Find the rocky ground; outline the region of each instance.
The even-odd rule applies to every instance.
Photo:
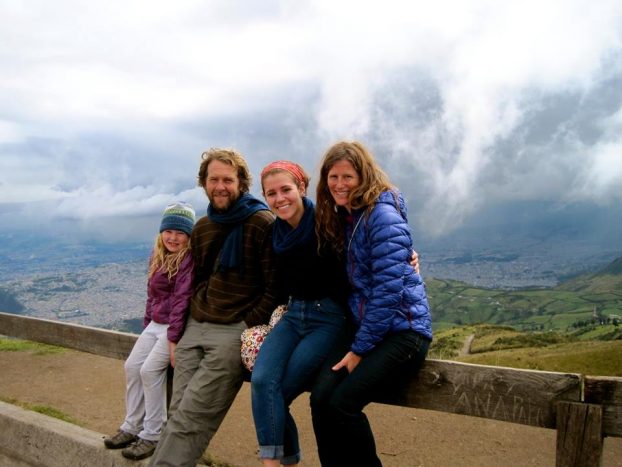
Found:
[[[490,466],[555,466],[555,431],[444,413],[372,404],[367,411],[377,437],[378,451],[385,466],[485,467]],[[123,361],[72,351],[49,355],[37,355],[29,351],[16,352],[0,352],[0,366],[2,370],[0,381],[0,399],[56,408],[73,418],[80,425],[103,434],[115,432],[124,415],[124,386]],[[256,443],[250,408],[249,385],[245,384],[223,425],[210,445],[209,452],[216,458],[233,466],[247,466],[260,465],[256,456]],[[305,459],[302,465],[319,466],[308,408],[308,399],[305,395],[295,402],[293,412],[298,422]],[[622,437],[605,440],[603,467],[622,466]]]

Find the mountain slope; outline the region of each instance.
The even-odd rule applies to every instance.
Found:
[[[601,293],[614,292],[618,292],[622,291],[622,256],[609,263],[606,267],[593,274],[585,274],[566,281],[554,288],[560,290],[569,291],[573,290],[581,292]]]
[[[597,273],[582,275],[552,288],[512,290],[486,289],[478,288],[458,281],[431,279],[426,281],[435,330],[445,329],[453,326],[480,323],[501,324],[510,325],[523,330],[555,330],[570,331],[590,324],[594,321],[605,324],[611,323],[611,319],[622,316],[622,274],[616,273],[622,263],[622,258],[618,258],[605,268]]]
[[[622,257],[620,257],[615,260],[607,266],[600,271],[599,274],[618,275],[622,275]]]

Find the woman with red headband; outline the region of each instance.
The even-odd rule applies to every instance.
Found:
[[[300,165],[287,161],[276,161],[265,167],[261,174],[262,190],[268,205],[277,217],[273,233],[273,245],[277,258],[277,269],[282,303],[287,302],[287,311],[264,341],[253,368],[251,381],[253,414],[260,448],[259,455],[264,465],[296,465],[301,458],[296,425],[289,411],[290,403],[309,386],[317,370],[324,361],[330,348],[344,326],[349,288],[344,266],[329,246],[319,250],[315,230],[315,206],[306,196],[309,178]]]

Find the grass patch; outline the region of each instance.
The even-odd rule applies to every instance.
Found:
[[[474,327],[470,326],[466,326],[464,327],[456,327],[438,332],[435,332],[433,341],[428,353],[428,358],[441,359],[451,359],[458,356],[459,353],[464,344],[466,338],[470,335],[474,333]]]
[[[580,340],[618,340],[622,339],[622,326],[606,325],[602,325],[600,326],[592,326],[580,328],[570,334],[577,336]]]
[[[488,336],[489,338],[487,342],[482,342],[483,339],[471,348],[473,353],[480,352],[487,352],[507,349],[530,348],[537,348],[549,346],[554,344],[565,343],[576,339],[569,336],[554,332],[532,333],[520,333],[509,331],[504,331],[504,334]]]
[[[39,405],[35,405],[19,401],[19,400],[0,396],[0,400],[7,403],[48,416],[76,425],[81,426],[81,424],[71,417],[63,412],[59,410],[49,406]]]
[[[429,358],[447,359],[477,364],[548,371],[566,372],[597,376],[622,376],[622,361],[619,357],[622,353],[622,326],[599,326],[591,330],[582,329],[572,334],[560,332],[521,332],[512,327],[486,324],[481,324],[445,330],[437,333],[429,353]],[[471,345],[471,355],[459,356],[459,352],[469,335],[475,335]]]
[[[432,325],[433,333],[435,336],[439,333],[440,333],[444,331],[450,330],[457,327],[455,323],[451,322],[433,322]]]
[[[14,352],[19,351],[30,351],[37,355],[56,354],[65,352],[67,349],[63,347],[56,346],[24,340],[4,337],[0,337],[0,351]]]
[[[455,338],[455,336],[441,336],[435,338],[428,352],[428,358],[439,359],[451,359],[458,356],[459,352],[463,345],[462,341]]]
[[[28,407],[29,409],[41,414],[48,416],[65,421],[72,424],[79,425],[79,423],[71,417],[63,412],[59,410],[52,407],[46,406],[37,405],[33,405]]]
[[[460,357],[455,360],[469,363],[549,371],[579,373],[587,375],[610,376],[622,376],[622,361],[619,357],[622,353],[622,340],[614,341],[585,341],[556,344],[538,348],[534,347],[502,350],[476,354]]]
[[[480,334],[476,333],[470,349],[471,353],[477,353],[488,352],[492,350],[499,350],[498,343],[499,339],[511,339],[523,335],[523,333],[513,330],[507,329],[509,330],[497,330],[496,332],[492,332]]]
[[[474,327],[474,333],[476,338],[481,338],[485,336],[493,335],[497,335],[503,332],[508,332],[515,333],[516,331],[513,327],[509,326],[489,325],[484,324]]]

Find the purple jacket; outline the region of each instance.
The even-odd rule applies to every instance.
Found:
[[[176,275],[169,280],[167,273],[160,270],[155,272],[148,282],[146,309],[143,325],[147,326],[152,320],[160,324],[168,324],[167,337],[170,342],[178,343],[183,333],[192,293],[193,265],[192,254],[187,254],[182,261]]]

